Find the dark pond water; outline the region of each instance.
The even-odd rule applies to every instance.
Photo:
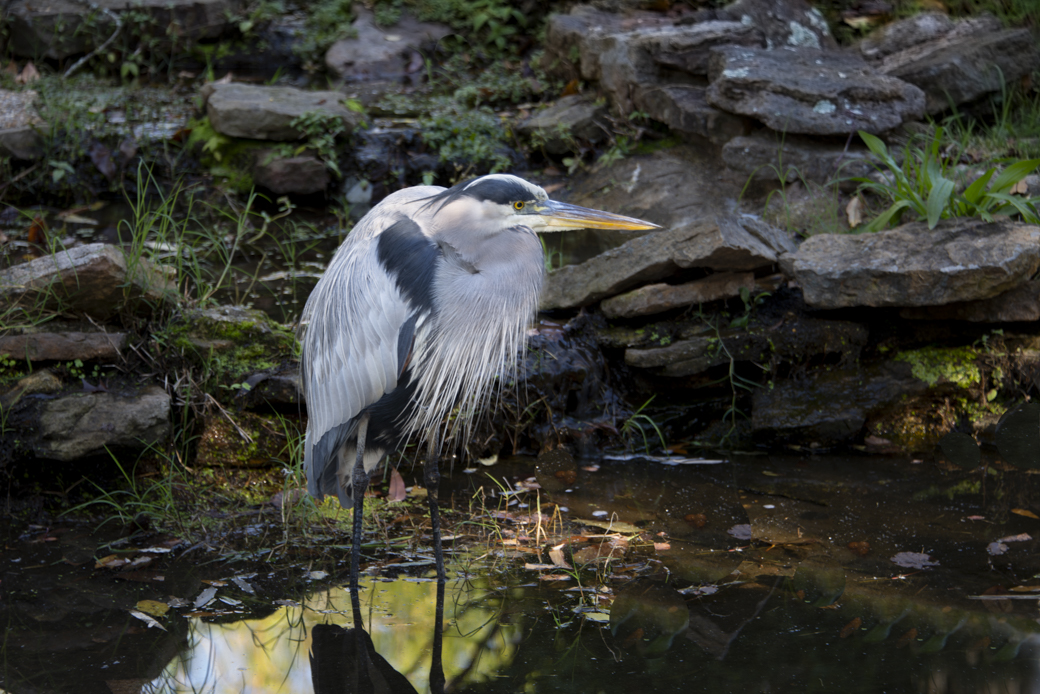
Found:
[[[441,656],[447,691],[502,692],[1040,692],[1040,565],[1036,539],[1040,505],[1035,476],[1013,471],[944,471],[931,461],[866,458],[783,458],[733,455],[714,465],[679,459],[613,461],[513,460],[467,475],[456,471],[441,493],[459,510],[489,472],[508,486],[534,477],[541,489],[507,497],[513,504],[490,539],[470,544],[457,537],[445,593]],[[111,571],[93,566],[101,550],[90,527],[10,528],[0,559],[0,617],[4,625],[0,685],[6,692],[278,692],[429,691],[435,630],[436,583],[432,581],[427,548],[366,548],[360,614],[374,650],[360,649],[355,625],[341,560],[306,561],[287,568],[254,562],[245,568],[223,564],[204,546],[161,553],[161,539],[142,534],[124,539],[123,551],[137,546],[159,554],[160,569]],[[521,525],[534,507],[560,506],[544,528],[566,548],[556,558],[534,525]],[[131,613],[145,598],[174,605],[154,629]],[[384,688],[358,689],[352,681],[360,663]]]

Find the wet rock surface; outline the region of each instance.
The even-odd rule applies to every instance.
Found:
[[[265,188],[278,195],[292,194],[305,195],[323,192],[327,189],[331,181],[331,176],[324,162],[312,153],[282,158],[272,151],[259,151],[256,156],[253,172],[253,178],[256,184]]]

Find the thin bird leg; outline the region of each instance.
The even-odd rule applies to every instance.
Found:
[[[350,583],[350,589],[355,628],[362,628],[359,594],[360,550],[362,532],[363,510],[363,501],[368,482],[368,476],[364,468],[364,456],[369,418],[369,414],[365,413],[361,417],[358,424],[356,445],[357,451],[356,461],[351,476],[351,481],[353,497],[353,534],[351,550]]]
[[[428,452],[424,467],[424,482],[427,489],[430,509],[437,577],[438,583],[442,584],[446,581],[441,538],[438,499],[439,482],[438,453],[439,446],[438,433],[435,427],[428,437]]]
[[[445,678],[442,661],[443,635],[442,635],[444,619],[445,582],[439,581],[436,586],[435,625],[433,637],[431,665],[429,679],[430,694],[443,694],[445,690]]]

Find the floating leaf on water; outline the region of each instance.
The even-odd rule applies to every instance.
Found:
[[[1040,520],[1040,516],[1026,509],[1017,508],[1011,510],[1011,513],[1032,519],[1036,519]]]
[[[180,608],[187,607],[193,603],[190,602],[182,598],[176,597],[172,597],[167,601],[167,605],[171,608]]]
[[[222,596],[218,599],[224,603],[231,606],[238,606],[242,605],[242,601],[235,599],[227,597]]]
[[[1009,589],[1010,591],[1015,592],[1027,593],[1032,592],[1040,592],[1040,586],[1016,586]]]
[[[68,214],[61,214],[57,215],[59,219],[67,223],[90,225],[99,225],[98,221],[91,218],[84,217],[80,215],[70,213]]]
[[[227,582],[222,580],[208,579],[202,579],[201,582],[211,586],[220,587],[225,587],[227,584]]]
[[[327,577],[329,573],[319,570],[311,571],[306,574],[306,578],[310,580],[321,580]]]
[[[495,454],[491,456],[486,458],[478,458],[477,461],[480,465],[487,466],[493,466],[497,464],[499,455]]]
[[[572,576],[565,574],[544,574],[539,576],[539,580],[546,581],[567,581],[572,579]]]
[[[654,547],[655,551],[663,551],[672,549],[670,543],[666,542],[654,542]]]
[[[575,521],[583,525],[602,528],[612,532],[632,535],[641,533],[642,529],[630,524],[619,521],[605,521],[593,520],[575,519]],[[565,510],[561,506],[561,511]]]
[[[751,524],[738,524],[730,528],[727,533],[739,540],[749,541],[753,538]]]
[[[553,564],[539,564],[525,563],[524,568],[527,570],[537,571],[558,568]]]
[[[605,517],[609,515],[608,511],[602,510],[596,510],[598,511],[593,511],[592,514],[594,517],[599,518]]]
[[[891,557],[891,561],[899,566],[904,568],[923,569],[939,566],[939,562],[934,562],[928,554],[912,552],[901,552]]]
[[[610,618],[609,613],[601,612],[584,612],[582,614],[585,619],[596,622],[605,623],[609,622]]]
[[[145,622],[148,628],[156,627],[166,632],[166,628],[153,618],[143,612],[136,610],[129,610],[131,615],[140,620]]]
[[[1014,542],[1031,541],[1033,538],[1027,533],[1021,533],[1016,535],[1001,538],[996,542]]]
[[[217,587],[211,587],[202,591],[193,603],[194,607],[199,608],[206,605],[215,598],[217,591]]]
[[[255,594],[254,588],[246,581],[244,577],[233,577],[231,581],[244,592],[251,594]]]
[[[549,556],[555,567],[569,569],[573,568],[567,562],[563,552],[564,545],[558,545],[560,546],[552,547],[549,551]]]
[[[289,599],[281,599],[273,601],[273,604],[281,606],[286,606],[288,607],[299,608],[301,604],[296,601]]]
[[[169,611],[170,607],[167,603],[153,600],[141,600],[136,605],[137,610],[153,616],[160,617],[164,615]]]
[[[862,625],[862,620],[860,617],[856,617],[844,626],[839,633],[839,638],[845,639],[857,632]]]

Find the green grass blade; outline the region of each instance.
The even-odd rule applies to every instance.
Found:
[[[1015,184],[1034,171],[1040,164],[1040,159],[1031,159],[1027,160],[1018,161],[1004,169],[999,176],[995,179],[991,188],[991,192],[996,193],[1005,193]]]
[[[980,177],[971,183],[965,190],[962,197],[971,205],[976,205],[984,192],[988,183],[995,173],[995,168],[990,168]]]
[[[926,207],[927,220],[929,229],[933,229],[937,224],[948,204],[953,193],[954,187],[954,182],[939,176],[929,195]]]
[[[869,232],[875,232],[887,228],[892,218],[906,208],[910,206],[910,202],[906,200],[899,200],[892,205],[884,212],[866,226],[865,230]]]

